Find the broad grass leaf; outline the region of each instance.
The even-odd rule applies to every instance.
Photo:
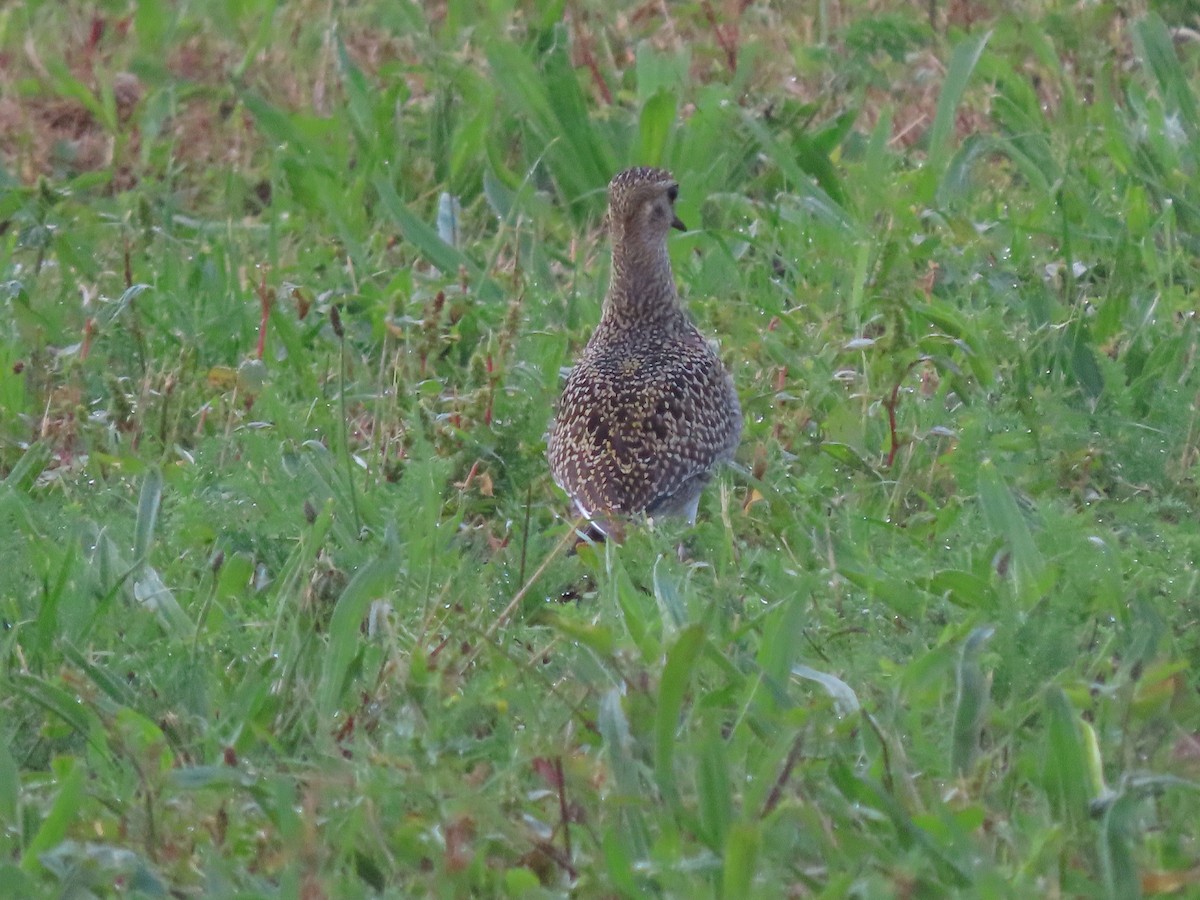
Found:
[[[541,892],[541,883],[537,875],[531,869],[524,867],[506,869],[504,873],[504,884],[506,895],[515,897],[531,895]],[[377,890],[382,891],[387,884],[381,871]]]
[[[0,742],[0,820],[14,824],[20,823],[20,800],[22,791],[19,770],[10,750],[8,741]]]
[[[370,88],[362,72],[350,56],[341,35],[336,36],[336,46],[338,65],[342,78],[342,85],[345,92],[349,117],[354,129],[356,139],[361,149],[370,150],[379,139],[377,131]]]
[[[687,623],[687,612],[677,582],[667,571],[668,567],[661,556],[654,564],[652,579],[654,595],[658,605],[663,628],[662,632],[664,639],[673,638],[676,632]]]
[[[726,840],[733,817],[732,788],[730,769],[725,740],[717,729],[710,729],[699,747],[698,770],[696,774],[700,827],[710,847],[719,853]]]
[[[485,170],[483,176],[483,188],[484,196],[493,213],[502,220],[507,220],[511,214],[519,192],[511,188],[498,176],[494,168],[488,166]]]
[[[991,460],[984,460],[978,470],[979,502],[988,526],[1005,541],[1012,558],[1012,571],[1016,596],[1031,603],[1040,587],[1045,566],[1024,516],[1021,512],[1012,492]]]
[[[570,42],[566,26],[560,23],[554,27],[554,39],[543,59],[543,77],[541,83],[547,87],[549,102],[567,144],[572,150],[573,164],[579,169],[584,185],[605,185],[617,167],[616,157],[609,141],[589,116],[588,103],[580,87],[579,76],[570,56]],[[586,194],[586,189],[573,198],[578,199]],[[555,174],[559,178],[561,167],[556,167]]]
[[[268,138],[294,152],[303,156],[306,164],[319,166],[328,172],[333,170],[333,158],[330,154],[331,145],[320,137],[312,128],[302,129],[297,118],[282,111],[254,92],[246,91],[239,96],[241,101],[251,113],[259,127]],[[329,125],[322,122],[321,131],[327,130]]]
[[[617,639],[611,628],[605,624],[591,624],[576,621],[568,617],[551,612],[541,614],[544,621],[557,631],[591,649],[603,657],[609,657],[617,648]]]
[[[272,41],[278,38],[276,30],[275,15],[279,0],[262,0],[262,2],[251,4],[231,4],[226,6],[226,10],[241,10],[248,14],[240,23],[244,26],[256,24],[257,28],[253,33],[253,38],[245,43],[245,52],[233,71],[234,80],[240,82],[248,69]]]
[[[646,101],[642,108],[639,120],[639,146],[638,163],[657,166],[662,164],[666,156],[667,146],[676,115],[677,101],[675,94],[664,89],[657,92]]]
[[[76,732],[79,738],[93,741],[95,748],[102,750],[102,744],[95,744],[96,736],[102,734],[104,730],[100,719],[93,709],[76,696],[71,695],[56,685],[35,676],[20,674],[12,676],[11,683],[13,689],[26,697],[35,704],[53,715]]]
[[[44,592],[38,612],[36,623],[37,642],[34,646],[37,659],[47,659],[60,630],[59,611],[64,595],[76,571],[76,560],[78,552],[78,542],[73,540],[67,543],[57,567],[57,572],[53,581]]]
[[[761,826],[755,822],[739,822],[729,829],[724,849],[724,865],[721,896],[730,900],[751,896],[751,887],[757,868],[757,861],[762,841]]]
[[[52,455],[52,449],[50,445],[43,441],[32,442],[5,478],[3,483],[7,489],[22,493],[26,493],[30,491],[39,475],[43,472]]]
[[[1058,166],[1054,165],[1047,167],[1046,163],[1040,163],[1036,157],[1030,155],[1026,146],[1021,143],[1003,138],[991,139],[990,148],[1008,158],[1023,178],[1033,186],[1037,192],[1047,197],[1053,193],[1051,189],[1056,179],[1052,177],[1057,175]]]
[[[950,160],[943,176],[939,182],[936,197],[937,204],[943,208],[952,207],[969,198],[975,186],[974,175],[977,165],[990,157],[994,149],[994,140],[988,135],[972,134],[966,138]]]
[[[849,207],[849,198],[843,187],[839,173],[831,161],[830,155],[844,136],[845,132],[835,124],[823,133],[810,137],[801,131],[793,136],[792,142],[796,160],[802,169],[814,178],[820,187],[838,207],[844,210]]]
[[[628,802],[619,804],[625,827],[620,840],[625,850],[624,857],[640,862],[648,855],[650,845],[648,829],[643,814],[632,801],[642,793],[642,782],[638,763],[634,757],[635,745],[623,707],[620,690],[613,688],[601,698],[597,720],[599,730],[618,789]]]
[[[1043,782],[1046,793],[1057,816],[1076,826],[1086,821],[1091,793],[1089,786],[1089,763],[1077,714],[1062,689],[1056,685],[1046,689],[1045,700],[1047,718],[1046,749],[1043,773]]]
[[[1153,77],[1166,103],[1180,113],[1182,122],[1194,141],[1200,139],[1200,103],[1193,91],[1193,81],[1184,71],[1176,54],[1171,34],[1164,21],[1157,13],[1149,12],[1135,21],[1131,29],[1135,50],[1147,72]]]
[[[74,645],[62,646],[62,655],[81,671],[113,703],[123,707],[135,707],[139,699],[137,692],[126,680],[89,658]]]
[[[687,175],[689,192],[695,191],[697,197],[718,195],[728,190],[729,186],[746,180],[757,170],[760,149],[756,137],[745,133],[741,125],[742,109],[728,86],[721,84],[707,84],[697,89],[694,97],[695,111],[677,124],[677,138],[671,143],[671,164],[677,175]],[[712,147],[721,147],[721,153],[714,153]]]
[[[864,184],[873,186],[887,184],[896,163],[895,158],[887,152],[888,143],[891,136],[894,112],[889,105],[879,110],[879,118],[871,133],[864,156],[862,167]],[[883,207],[888,196],[884,190],[871,190],[864,201],[875,207]]]
[[[224,601],[236,601],[245,597],[250,587],[254,571],[254,560],[248,553],[236,552],[226,557],[218,575],[215,587],[215,596]]]
[[[162,496],[163,480],[161,471],[156,467],[151,467],[146,471],[139,496],[135,526],[133,556],[136,561],[146,561],[153,541]]]
[[[73,757],[60,757],[54,761],[53,770],[58,789],[50,808],[37,831],[26,846],[19,865],[25,872],[34,872],[41,868],[40,855],[49,851],[63,841],[82,811],[85,791],[86,769],[83,763]]]
[[[797,638],[801,635],[808,616],[808,608],[803,594],[797,593],[783,599],[778,610],[773,611],[764,621],[763,638],[758,655],[758,664],[765,678],[777,688],[766,693],[768,697],[783,696],[782,689],[786,684],[796,657],[802,648]]]
[[[849,235],[856,233],[856,225],[846,211],[820,184],[820,176],[826,173],[827,157],[821,157],[821,164],[815,163],[819,155],[801,153],[798,157],[794,147],[782,144],[750,111],[743,111],[741,119],[743,126],[756,141],[764,154],[777,166],[796,194],[801,206],[823,223]],[[816,169],[816,173],[804,170],[804,161]]]
[[[1076,381],[1090,400],[1097,400],[1104,393],[1105,382],[1090,341],[1088,328],[1082,322],[1077,322],[1067,330],[1064,337],[1068,342],[1070,369]]]
[[[792,674],[797,677],[814,682],[823,687],[834,703],[834,708],[839,716],[848,716],[857,713],[861,707],[856,694],[852,688],[839,678],[828,673],[822,672],[805,665],[798,665],[792,666]]]
[[[346,679],[362,641],[361,628],[372,601],[385,594],[393,583],[402,561],[398,548],[393,547],[359,568],[336,602],[328,628],[329,642],[324,656],[317,694],[317,707],[323,721],[328,721],[335,711],[342,705],[346,690]]]
[[[945,597],[957,605],[967,608],[975,608],[990,610],[996,608],[997,598],[991,584],[974,574],[963,570],[942,570],[934,574],[925,584],[926,590],[939,597]]]
[[[142,776],[154,782],[174,768],[174,756],[162,730],[155,722],[129,706],[123,706],[117,710],[110,724],[115,737],[114,744],[137,758],[140,763]]]
[[[442,240],[437,231],[409,210],[400,198],[389,180],[382,175],[376,175],[372,182],[387,214],[400,229],[404,237],[418,249],[429,261],[446,275],[453,275],[462,267],[470,273],[481,296],[487,300],[494,300],[502,296],[497,286],[489,279],[483,277],[477,265],[453,246]]]
[[[874,781],[857,776],[846,763],[840,759],[831,764],[830,775],[833,784],[850,801],[882,813],[891,823],[903,848],[917,847],[934,863],[941,877],[960,887],[968,885],[971,881],[965,870],[935,842],[928,832],[918,826],[895,798]]]
[[[133,589],[134,599],[145,608],[155,613],[166,632],[178,640],[186,640],[195,634],[195,625],[177,601],[174,592],[167,587],[156,569],[149,566],[144,566],[140,575],[134,582]]]
[[[992,384],[994,377],[994,364],[987,348],[989,342],[978,326],[969,321],[959,311],[948,304],[939,300],[932,300],[915,308],[916,314],[955,339],[962,342],[967,363],[979,384],[986,387]]]
[[[956,672],[956,690],[952,730],[951,753],[951,771],[958,776],[967,776],[973,767],[979,750],[980,734],[985,721],[989,701],[990,679],[983,671],[979,659],[987,642],[994,633],[994,628],[988,626],[974,629],[964,643]]]
[[[139,0],[134,10],[134,29],[141,53],[154,58],[160,57],[168,35],[168,30],[173,23],[167,3],[162,0]]]
[[[838,572],[847,580],[865,591],[871,596],[883,601],[896,612],[906,616],[919,616],[924,607],[925,599],[916,587],[908,579],[898,579],[859,567],[847,561],[841,561],[838,566]]]
[[[116,114],[110,90],[108,98],[98,97],[76,77],[62,60],[53,58],[45,61],[45,66],[52,90],[61,97],[79,102],[109,133],[116,131]]]
[[[543,31],[550,31],[561,21],[567,4],[567,0],[547,0],[535,6],[537,17],[536,21],[539,29]]]
[[[540,70],[519,47],[505,42],[491,42],[488,47],[488,59],[495,76],[495,82],[510,113],[518,118],[532,139],[532,145],[526,155],[529,162],[543,160],[567,203],[580,214],[598,210],[603,195],[598,190],[609,181],[616,168],[616,156],[608,140],[590,119],[576,72],[567,53],[569,42],[564,25],[556,25],[549,48],[540,59]]]
[[[621,828],[609,828],[604,831],[601,843],[607,874],[616,890],[626,897],[634,898],[643,896],[634,876],[634,862],[629,845],[629,835]]]
[[[928,139],[929,154],[927,165],[940,186],[948,160],[953,150],[951,142],[958,109],[973,72],[991,36],[991,31],[985,31],[965,39],[954,48],[938,100],[933,122],[930,128]]]
[[[1100,126],[1098,130],[1105,154],[1118,172],[1127,173],[1136,168],[1136,131],[1128,119],[1129,111],[1117,99],[1118,87],[1114,85],[1111,72],[1107,66],[1100,70],[1090,108]],[[1135,230],[1133,236],[1141,236]]]
[[[638,96],[644,106],[664,92],[673,96],[678,91],[688,86],[691,57],[690,47],[686,44],[681,44],[675,52],[659,51],[651,41],[640,41],[635,52],[635,65]]]
[[[690,685],[692,674],[705,640],[705,631],[699,624],[682,629],[677,640],[668,652],[659,687],[655,724],[654,772],[659,788],[667,802],[678,810],[680,806],[680,795],[677,785],[674,758],[676,747],[676,738],[685,697]]]
[[[880,478],[879,472],[870,464],[852,447],[844,443],[829,441],[824,441],[820,444],[822,452],[839,462],[875,478]]]
[[[488,133],[495,110],[494,98],[490,86],[480,86],[480,102],[476,113],[458,121],[451,139],[448,175],[452,186],[459,187],[476,177],[479,168],[487,165],[489,152]]]
[[[1124,792],[1107,806],[1097,835],[1097,848],[1106,895],[1111,900],[1131,900],[1142,895],[1139,871],[1134,852],[1137,835],[1140,830],[1138,819],[1139,798],[1133,794]]]
[[[646,598],[635,588],[620,561],[612,542],[605,542],[605,559],[608,578],[609,592],[613,605],[619,612],[627,634],[641,652],[645,660],[657,658],[660,644],[650,632],[643,606]]]

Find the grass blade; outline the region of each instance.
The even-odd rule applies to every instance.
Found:
[[[133,557],[135,561],[146,561],[153,541],[163,488],[163,475],[157,467],[149,467],[144,476],[139,497],[135,527]]]
[[[39,441],[31,444],[5,478],[3,483],[6,487],[19,492],[26,493],[31,489],[39,475],[43,472],[52,455],[52,448],[45,442]]]
[[[783,144],[770,133],[755,116],[748,112],[743,112],[742,123],[757,142],[763,151],[776,165],[798,195],[804,208],[824,223],[850,235],[857,230],[848,213],[819,185],[815,176],[807,172],[798,164],[794,150]]]
[[[838,715],[847,716],[858,712],[861,707],[856,694],[850,686],[840,679],[830,674],[813,669],[805,665],[798,665],[792,666],[792,674],[797,677],[814,682],[822,686],[834,702],[834,707]]]
[[[667,144],[676,115],[677,100],[673,92],[659,89],[643,106],[639,121],[639,134],[640,140],[638,162],[647,165],[660,166],[666,157]]]
[[[930,171],[939,182],[954,149],[951,142],[957,111],[973,72],[991,36],[991,31],[985,31],[964,40],[954,49],[938,100],[934,119],[928,135],[929,155],[927,165]]]
[[[318,688],[318,710],[323,719],[328,719],[341,705],[345,691],[347,677],[362,640],[362,624],[367,615],[371,602],[384,594],[393,582],[401,562],[401,554],[391,549],[360,568],[338,598],[328,627],[329,641],[324,658]]]
[[[1028,601],[1034,600],[1044,564],[1027,523],[1018,506],[1013,494],[991,460],[985,460],[979,469],[978,478],[979,502],[989,527],[1004,539],[1011,554],[1014,577],[1014,586],[1017,596]]]
[[[430,262],[444,273],[453,275],[461,266],[474,271],[474,267],[462,253],[442,239],[435,228],[431,227],[408,209],[389,180],[382,175],[376,175],[372,182],[387,214],[400,229],[404,237]]]
[[[1060,687],[1052,686],[1046,692],[1046,705],[1048,717],[1047,742],[1044,770],[1044,781],[1047,794],[1058,815],[1071,823],[1080,824],[1087,820],[1090,795],[1088,784],[1088,761],[1076,713]]]
[[[1177,109],[1182,119],[1182,123],[1194,140],[1200,138],[1200,108],[1189,77],[1185,74],[1175,51],[1170,32],[1162,18],[1157,13],[1151,12],[1138,19],[1132,26],[1132,34],[1136,51],[1148,74],[1153,77],[1168,107]]]
[[[0,819],[19,830],[21,826],[21,787],[19,770],[7,742],[0,742]]]
[[[658,605],[663,628],[662,634],[665,640],[673,638],[677,630],[683,627],[687,621],[687,615],[677,582],[666,570],[664,559],[660,557],[654,564],[652,575],[654,595]]]
[[[730,836],[730,826],[733,819],[733,790],[724,738],[716,730],[708,734],[700,747],[697,780],[700,826],[710,847],[719,852]]]
[[[617,845],[625,851],[620,857],[637,863],[646,858],[650,846],[649,833],[643,815],[633,800],[642,793],[642,785],[637,762],[634,757],[634,740],[623,708],[620,690],[612,689],[601,698],[597,719],[598,727],[618,789],[625,799],[621,806],[620,816],[623,823]]]
[[[37,871],[41,866],[39,855],[52,849],[65,839],[72,825],[82,812],[86,772],[83,764],[72,757],[62,757],[55,761],[55,775],[58,782],[58,792],[48,813],[22,855],[20,865],[25,872]]]
[[[1098,849],[1106,894],[1110,900],[1131,900],[1142,895],[1139,872],[1134,853],[1134,844],[1137,827],[1136,818],[1139,798],[1133,794],[1124,792],[1106,807],[1098,835]]]
[[[751,822],[739,822],[730,829],[724,849],[724,867],[722,883],[722,898],[739,898],[751,896],[750,888],[756,871],[756,865],[762,837],[759,824]]]
[[[964,643],[956,674],[956,694],[952,733],[951,770],[957,776],[966,776],[973,767],[979,748],[980,733],[984,723],[989,699],[990,679],[983,672],[979,658],[986,644],[994,633],[994,628],[989,626],[974,629]]]
[[[676,742],[684,700],[691,680],[691,676],[705,639],[705,634],[702,626],[695,625],[682,629],[677,640],[668,652],[659,688],[655,725],[655,746],[654,763],[656,780],[666,801],[678,810],[680,804],[674,762]]]

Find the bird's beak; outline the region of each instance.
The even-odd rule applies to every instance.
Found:
[[[672,228],[682,231],[687,231],[688,229],[684,222],[677,216],[675,216],[671,224]]]

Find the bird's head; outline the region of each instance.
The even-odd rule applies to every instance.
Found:
[[[686,230],[686,226],[675,213],[674,204],[678,195],[679,186],[669,172],[661,168],[637,167],[624,170],[614,177],[609,185],[608,224],[614,239],[664,240],[670,228]]]

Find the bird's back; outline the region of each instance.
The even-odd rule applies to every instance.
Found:
[[[731,380],[715,352],[685,316],[674,321],[629,328],[601,322],[570,374],[550,437],[548,453],[553,476],[586,515],[694,512],[695,501],[715,466],[733,457],[740,436],[741,413]]]

